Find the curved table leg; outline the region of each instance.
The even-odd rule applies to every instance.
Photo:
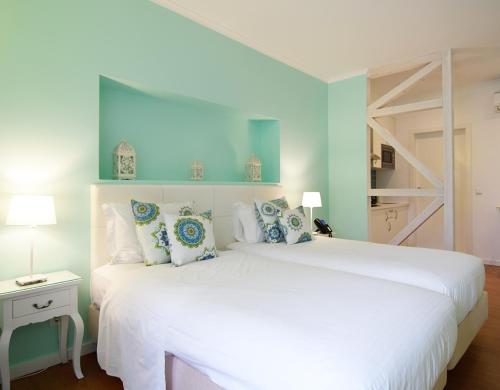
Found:
[[[9,355],[9,348],[10,340],[13,330],[9,328],[3,328],[0,338],[0,372],[2,380],[2,390],[10,390],[10,378]]]
[[[83,337],[84,326],[82,319],[77,311],[76,313],[70,315],[75,327],[73,350],[72,362],[75,375],[78,379],[84,378],[80,365],[80,360]]]
[[[67,346],[68,324],[69,320],[68,316],[64,315],[60,317],[59,322],[59,351],[60,357],[62,364],[67,363],[68,359],[67,356]]]

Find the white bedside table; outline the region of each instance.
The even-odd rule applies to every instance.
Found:
[[[11,335],[16,328],[33,323],[46,321],[55,317],[60,317],[59,326],[59,354],[63,363],[67,363],[67,342],[68,322],[69,316],[74,321],[75,329],[72,360],[74,372],[78,379],[83,378],[80,366],[80,358],[84,326],[78,311],[78,285],[81,281],[80,277],[67,271],[46,274],[48,280],[42,283],[19,287],[14,280],[0,281],[0,300],[3,304],[3,321],[1,325],[2,331],[0,338],[0,372],[2,380],[2,390],[9,390],[10,386],[9,351],[9,346]]]

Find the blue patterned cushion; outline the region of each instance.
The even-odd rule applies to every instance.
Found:
[[[206,212],[196,216],[186,216],[164,215],[166,227],[169,237],[169,244],[172,264],[179,266],[196,261],[201,261],[215,258],[217,254],[213,232],[213,225],[211,217],[211,212]]]
[[[284,241],[284,237],[280,227],[277,215],[278,211],[289,209],[288,203],[285,197],[282,197],[277,199],[271,200],[266,202],[256,199],[255,204],[256,216],[260,226],[263,231],[265,241],[269,243],[276,243]]]
[[[281,208],[278,212],[278,217],[281,230],[282,231],[287,244],[294,244],[313,240],[312,238],[302,205],[297,208],[290,210],[283,210]]]
[[[188,202],[164,204],[149,203],[131,200],[131,205],[136,225],[137,236],[144,253],[145,264],[148,266],[170,262],[170,252],[168,235],[162,215],[166,214],[189,215],[193,215],[193,202]]]

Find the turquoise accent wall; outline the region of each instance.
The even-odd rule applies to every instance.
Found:
[[[250,151],[260,158],[261,162],[261,173],[263,182],[279,182],[280,166],[280,159],[275,157],[280,155],[280,124],[278,120],[258,119],[250,119],[248,130],[250,137]]]
[[[100,81],[99,138],[99,163],[101,179],[113,179],[112,153],[115,146],[123,140],[127,140],[135,148],[137,155],[137,179],[146,180],[189,180],[191,176],[190,168],[192,160],[201,160],[204,164],[204,181],[221,182],[240,182],[245,180],[245,165],[252,152],[263,162],[263,182],[280,182],[280,129],[278,120],[252,120],[260,115],[247,114],[237,109],[213,103],[162,91],[152,92],[147,88],[137,88],[102,77]]]
[[[329,140],[329,150],[330,186],[329,191],[330,219],[339,237],[344,238],[363,240],[368,240],[367,167],[367,152],[366,121],[367,82],[365,74],[329,84],[328,96]]]
[[[85,320],[89,301],[90,252],[89,223],[89,185],[99,179],[99,104],[100,74],[120,80],[130,80],[142,86],[153,86],[157,90],[193,97],[236,109],[242,112],[259,113],[279,120],[280,154],[280,179],[293,206],[299,204],[302,191],[322,191],[324,207],[315,211],[316,216],[328,215],[328,167],[326,163],[328,128],[328,85],[289,67],[146,0],[89,0],[83,1],[49,0],[42,1],[2,0],[0,7],[0,279],[13,278],[27,273],[29,251],[25,229],[3,226],[8,199],[12,193],[54,194],[58,225],[39,228],[35,264],[37,273],[68,269],[84,277],[80,290],[80,311]],[[56,328],[45,323],[22,328],[15,332],[11,346],[11,362],[15,364],[57,351]]]

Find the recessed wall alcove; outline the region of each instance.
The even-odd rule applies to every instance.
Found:
[[[102,76],[100,80],[99,149],[99,175],[101,180],[113,180],[112,165],[112,155],[114,147],[123,140],[127,140],[135,149],[137,154],[137,179],[143,181],[189,181],[191,160],[199,160],[203,162],[205,170],[205,182],[245,182],[245,164],[251,154],[255,154],[262,162],[262,181],[268,183],[278,183],[280,179],[280,125],[279,120],[246,113],[240,110],[191,97],[183,96],[165,91],[157,92]]]

